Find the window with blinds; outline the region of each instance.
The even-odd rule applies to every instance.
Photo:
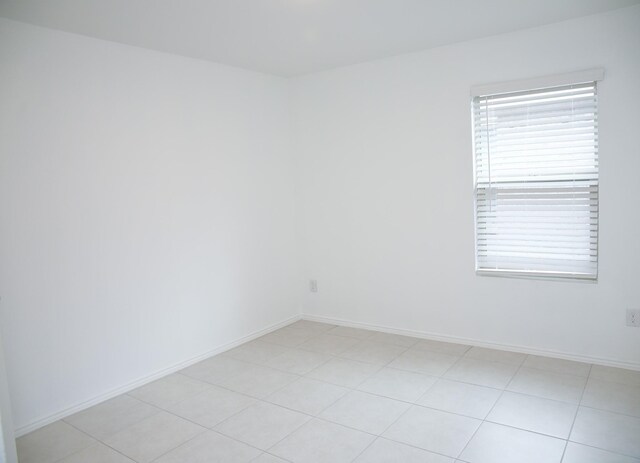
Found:
[[[598,176],[597,85],[594,81],[523,91],[475,95],[472,102],[475,167],[476,269],[478,273],[587,279],[596,280],[598,267]]]

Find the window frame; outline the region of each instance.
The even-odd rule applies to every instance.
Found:
[[[589,83],[594,83],[594,90],[596,94],[596,112],[594,117],[597,123],[599,112],[598,95],[599,83],[604,77],[604,69],[593,69],[560,75],[539,77],[531,79],[475,86],[471,88],[471,97],[470,101],[472,134],[473,181],[474,232],[475,274],[481,276],[494,276],[514,278],[535,279],[598,283],[600,250],[598,245],[600,220],[599,207],[599,197],[598,193],[600,180],[600,170],[598,164],[596,183],[596,205],[598,209],[595,223],[596,239],[595,244],[596,256],[594,273],[578,273],[571,271],[516,269],[485,268],[480,265],[479,261],[478,236],[479,232],[478,215],[478,186],[479,182],[476,139],[476,115],[474,98],[521,92],[531,92],[559,87]],[[597,138],[599,135],[599,128],[596,124],[595,133]],[[596,147],[596,157],[599,151]]]

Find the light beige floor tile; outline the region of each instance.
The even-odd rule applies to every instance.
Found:
[[[254,340],[239,346],[224,353],[226,356],[240,360],[253,363],[263,364],[271,359],[288,351],[290,348],[258,340]]]
[[[233,391],[259,398],[263,398],[296,380],[299,376],[258,365],[251,365],[242,372],[225,380],[220,382],[220,385]]]
[[[382,367],[378,365],[340,358],[334,358],[308,373],[306,377],[331,383],[340,386],[352,388],[357,386],[378,371]]]
[[[102,440],[130,426],[159,412],[159,409],[153,406],[127,395],[122,395],[106,401],[81,412],[75,414],[64,419],[68,423],[86,433],[100,440]]]
[[[581,405],[640,417],[640,385],[634,385],[601,380],[589,378],[582,400]]]
[[[279,370],[295,374],[302,375],[307,373],[330,360],[332,357],[325,354],[298,349],[293,349],[265,362],[265,365]]]
[[[577,405],[505,391],[489,415],[486,419],[490,421],[564,439],[568,438],[577,409]]]
[[[383,432],[409,408],[410,404],[383,397],[378,396],[357,391],[352,391],[340,399],[321,413],[319,417],[329,421],[373,434],[379,435]]]
[[[299,320],[287,326],[288,329],[295,330],[301,333],[309,334],[313,335],[317,335],[328,332],[330,330],[336,327],[336,325],[325,323],[306,320]]]
[[[577,376],[581,376],[585,377],[589,376],[591,365],[586,363],[540,356],[530,355],[526,359],[523,364],[524,367],[531,368],[565,374],[571,374]]]
[[[230,377],[238,374],[247,368],[250,364],[222,354],[202,361],[195,364],[180,371],[183,375],[209,383],[216,384]]]
[[[251,461],[251,463],[288,463],[284,460],[280,458],[267,453],[264,453],[257,458]]]
[[[317,352],[329,355],[338,355],[359,342],[357,338],[338,336],[327,334],[321,334],[310,339],[298,347],[301,349]]]
[[[275,405],[263,402],[259,402],[216,426],[215,430],[225,435],[258,448],[266,450],[310,420],[309,416]]]
[[[640,459],[640,418],[589,408],[580,406],[570,437],[571,441],[634,457]]]
[[[388,365],[388,367],[430,375],[439,376],[445,373],[453,364],[457,362],[459,358],[454,356],[415,348],[411,348],[403,353]]]
[[[91,446],[59,461],[56,463],[135,463],[134,461],[101,443],[96,443]]]
[[[266,401],[279,405],[311,415],[317,415],[347,393],[348,389],[328,383],[307,378],[301,378],[286,387],[267,397]]]
[[[623,383],[631,385],[640,386],[640,371],[636,371],[619,368],[596,365],[593,365],[590,374],[590,378],[612,381]]]
[[[407,349],[400,346],[367,340],[362,340],[362,341],[343,352],[340,356],[344,358],[369,363],[384,365],[390,362]]]
[[[444,377],[448,379],[496,388],[505,388],[518,369],[517,365],[508,364],[469,358],[463,358],[445,373]]]
[[[471,348],[471,346],[462,344],[452,343],[432,340],[424,339],[418,342],[414,347],[418,349],[422,349],[434,352],[446,354],[456,356],[461,356]]]
[[[351,462],[374,440],[374,436],[329,422],[313,419],[272,448],[269,452],[293,463],[346,463]]]
[[[391,344],[403,347],[408,348],[416,344],[419,340],[418,338],[407,336],[389,333],[380,332],[376,332],[370,339],[371,341]]]
[[[213,386],[212,385],[183,375],[178,373],[174,373],[152,382],[128,393],[128,395],[161,408],[165,408],[201,392]]]
[[[560,463],[564,449],[566,441],[559,439],[513,428],[492,423],[484,422],[460,456],[463,461],[473,463]]]
[[[341,326],[336,326],[336,327],[326,332],[326,334],[350,337],[360,339],[367,339],[373,337],[377,332],[373,331],[356,328]]]
[[[205,428],[165,412],[161,412],[147,419],[133,425],[105,440],[106,444],[139,463],[147,463],[175,448],[199,434],[205,431]]]
[[[541,397],[556,400],[573,403],[577,404],[581,398],[587,378],[571,375],[562,374],[523,367],[518,372],[511,382],[507,387],[507,390]]]
[[[522,364],[527,356],[526,354],[486,348],[476,346],[468,350],[464,355],[465,357],[470,358],[516,365],[518,366]]]
[[[501,390],[465,383],[441,379],[417,401],[419,405],[468,416],[473,418],[484,419],[499,398],[502,392]]]
[[[256,402],[254,398],[217,387],[214,387],[169,407],[168,411],[181,417],[205,427],[210,428],[248,407]]]
[[[19,438],[16,440],[17,452],[20,463],[52,463],[90,446],[96,442],[94,439],[62,421],[57,421]]]
[[[566,449],[562,463],[640,463],[640,460],[630,457],[617,454],[576,443],[569,442]]]
[[[208,431],[199,435],[164,455],[155,461],[155,463],[247,463],[251,461],[259,455],[261,451],[242,443],[212,431]]]
[[[259,338],[260,341],[280,345],[286,347],[297,347],[315,336],[313,333],[289,327],[285,327],[265,335]]]
[[[377,438],[375,442],[368,447],[353,463],[453,463],[454,459],[440,455],[383,438]]]
[[[464,448],[480,425],[481,421],[474,419],[414,405],[410,410],[399,419],[384,433],[383,437],[455,458]]]
[[[358,386],[359,390],[378,395],[408,402],[415,402],[436,382],[436,378],[428,375],[390,368],[383,368],[368,379]]]

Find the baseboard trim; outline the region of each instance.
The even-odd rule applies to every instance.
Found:
[[[67,417],[122,394],[123,394],[149,383],[169,374],[173,373],[212,356],[216,355],[231,349],[239,345],[257,338],[290,324],[301,319],[301,315],[296,315],[249,334],[238,339],[220,346],[216,348],[168,367],[139,379],[78,404],[55,413],[37,419],[28,424],[15,429],[15,436],[17,438],[29,433],[54,422]]]
[[[305,320],[320,322],[349,327],[365,329],[394,334],[410,336],[425,339],[447,342],[465,344],[475,346],[542,356],[562,359],[640,371],[640,363],[629,362],[599,357],[594,357],[527,346],[505,344],[490,342],[472,338],[467,338],[422,331],[388,327],[366,323],[329,317],[307,314],[302,314],[301,318]]]

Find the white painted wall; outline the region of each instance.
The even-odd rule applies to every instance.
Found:
[[[0,296],[0,317],[16,428],[23,431],[54,415],[217,348],[296,314],[301,304],[308,315],[562,353],[640,367],[640,331],[624,326],[624,308],[640,306],[638,271],[640,260],[640,144],[636,141],[640,119],[640,6],[625,10],[288,80],[0,20]],[[600,87],[601,230],[600,281],[594,284],[477,277],[474,272],[472,178],[469,89],[470,85],[572,71],[604,65],[607,75]],[[319,293],[309,294],[305,282],[311,277],[319,280]],[[302,269],[298,268],[296,246],[300,249]]]
[[[298,314],[294,213],[294,178],[290,147],[286,80],[266,75],[0,20],[0,266],[1,324],[16,428],[21,429],[35,422]]]
[[[616,362],[640,368],[640,330],[625,326],[624,309],[640,306],[640,144],[638,140],[640,118],[640,6],[595,16],[320,73],[292,80],[299,169],[298,193],[304,279],[317,278],[320,292],[312,294],[302,287],[303,311],[309,315],[542,350]],[[481,277],[474,274],[473,192],[469,89],[473,85],[574,71],[603,65],[607,73],[600,87],[600,158],[601,178],[600,277],[597,284]]]

